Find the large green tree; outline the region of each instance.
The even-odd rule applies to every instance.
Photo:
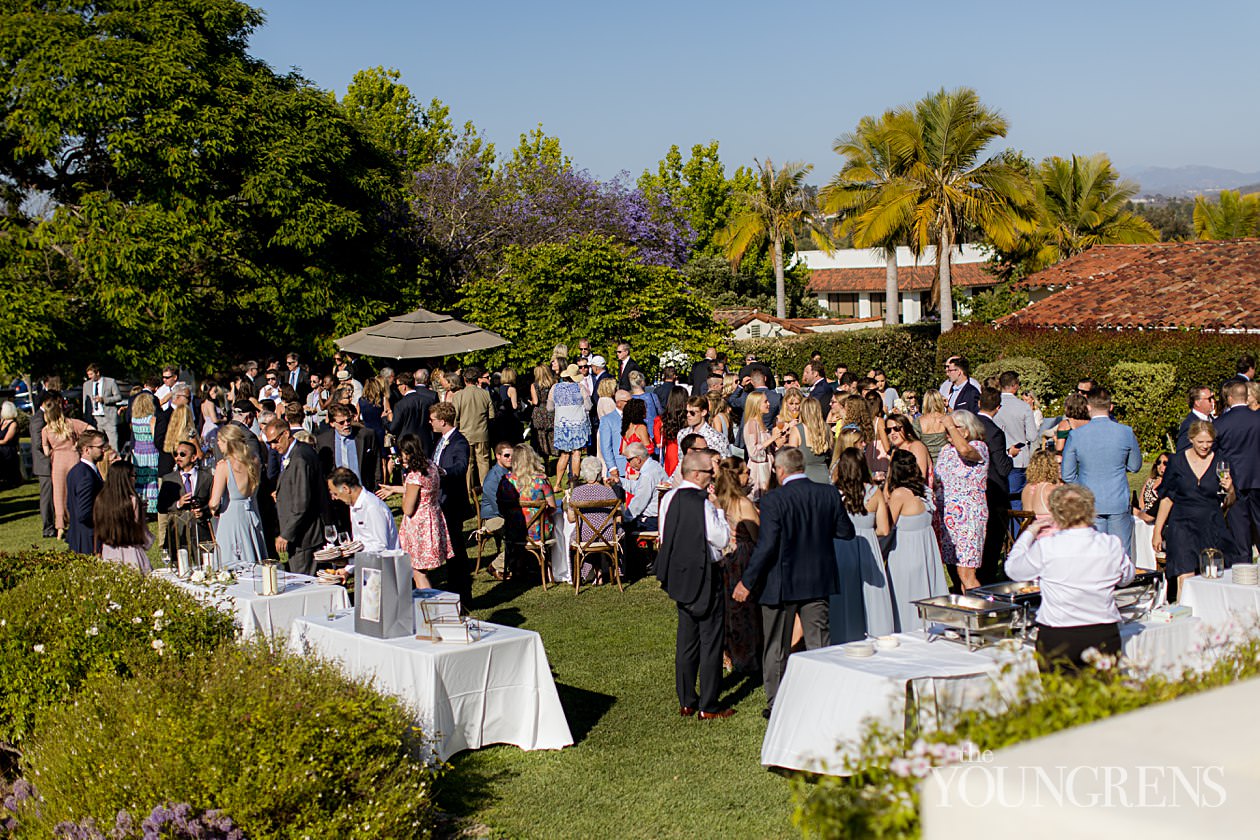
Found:
[[[1036,230],[1029,234],[1036,251],[1036,268],[1041,268],[1072,256],[1098,244],[1146,243],[1159,241],[1159,234],[1148,222],[1126,209],[1128,202],[1139,190],[1137,183],[1121,180],[1105,154],[1090,156],[1048,157],[1034,169],[1033,178],[1038,214]]]
[[[776,287],[776,316],[786,318],[786,303],[784,269],[784,248],[787,241],[799,249],[798,227],[808,230],[810,239],[820,248],[831,250],[831,241],[823,227],[823,221],[816,202],[806,189],[804,179],[813,166],[792,161],[779,170],[768,157],[765,162],[756,162],[757,179],[755,187],[742,193],[740,197],[743,206],[717,237],[733,266],[737,266],[750,247],[762,241],[768,241],[771,249]]]
[[[450,119],[449,107],[434,97],[427,106],[421,106],[407,86],[402,83],[400,71],[379,66],[356,72],[341,103],[351,118],[378,146],[394,156],[404,171],[413,171],[434,161],[446,159],[453,151],[458,135]]]
[[[991,142],[1006,135],[1008,122],[996,111],[985,106],[973,90],[962,88],[928,95],[913,106],[897,109],[887,126],[887,141],[898,162],[899,175],[881,190],[860,217],[873,240],[897,230],[909,215],[912,243],[921,250],[934,245],[938,270],[932,290],[932,302],[939,302],[942,332],[952,329],[954,321],[950,261],[960,231],[970,226],[980,230],[999,248],[1012,248],[1020,234],[1034,230],[1036,213],[1032,187],[1023,173],[1000,154],[987,158],[982,156]]]
[[[1220,240],[1255,236],[1260,234],[1260,194],[1241,195],[1237,190],[1224,190],[1219,195],[1218,200],[1214,202],[1203,196],[1196,196],[1193,211],[1194,235],[1201,240]]]
[[[903,216],[899,224],[866,212],[877,205],[882,192],[901,176],[905,162],[897,156],[891,142],[890,127],[896,118],[893,112],[887,112],[879,118],[863,117],[855,130],[838,138],[833,145],[833,151],[842,156],[845,161],[841,169],[822,190],[819,197],[823,212],[837,216],[840,233],[851,236],[854,247],[878,249],[884,255],[886,269],[885,306],[885,323],[890,325],[898,323],[899,301],[896,248],[909,240],[911,215],[908,207],[903,208]]]
[[[9,0],[0,6],[0,177],[6,188],[0,228],[0,277],[17,278],[48,305],[37,316],[53,318],[53,338],[27,349],[0,347],[0,368],[77,366],[91,356],[133,371],[171,361],[206,367],[274,349],[327,350],[332,339],[411,303],[418,294],[409,244],[389,234],[405,216],[396,160],[368,139],[333,99],[295,75],[279,76],[245,51],[249,33],[263,21],[260,12],[234,0],[47,0],[35,4]]]
[[[586,337],[596,346],[606,346],[622,340],[630,342],[640,360],[674,349],[695,356],[722,338],[709,304],[689,289],[677,269],[639,263],[629,249],[607,237],[580,237],[564,243],[508,248],[501,275],[481,277],[462,286],[459,309],[469,321],[499,333],[512,342],[510,347],[485,354],[486,361],[528,367],[545,362],[556,344],[570,342],[576,334]]]

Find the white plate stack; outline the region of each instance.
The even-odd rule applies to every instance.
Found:
[[[843,645],[842,648],[846,656],[858,658],[865,658],[873,656],[876,651],[875,644],[869,641],[857,641]]]
[[[1235,564],[1231,570],[1233,583],[1240,585],[1251,586],[1255,586],[1260,585],[1260,565],[1249,563]]]

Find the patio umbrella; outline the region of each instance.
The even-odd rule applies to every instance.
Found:
[[[381,358],[403,359],[440,357],[490,349],[510,344],[507,340],[497,334],[446,315],[419,309],[405,315],[397,316],[337,340],[338,347],[344,351]]]

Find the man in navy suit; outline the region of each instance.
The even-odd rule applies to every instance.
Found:
[[[1260,414],[1247,407],[1247,381],[1240,379],[1227,384],[1224,389],[1228,407],[1214,424],[1217,433],[1215,446],[1218,457],[1228,464],[1237,499],[1226,514],[1226,525],[1229,532],[1228,544],[1225,548],[1227,564],[1250,562],[1252,547],[1260,530]]]
[[[441,472],[441,486],[439,502],[447,527],[454,555],[447,563],[447,587],[460,596],[462,609],[469,610],[472,598],[472,577],[467,554],[463,525],[473,512],[467,489],[467,475],[471,451],[467,439],[455,427],[457,412],[450,402],[438,402],[429,408],[430,425],[438,437],[433,457]]]
[[[825,417],[830,407],[831,399],[835,392],[834,386],[825,378],[825,368],[821,361],[810,361],[804,368],[801,381],[810,388],[808,397],[817,400],[822,406]]]
[[[104,458],[105,435],[99,431],[89,430],[80,434],[77,444],[80,460],[67,474],[67,512],[68,526],[66,538],[71,551],[83,554],[95,554],[94,519],[93,511],[95,499],[103,484],[97,464]]]
[[[1188,399],[1190,411],[1180,424],[1176,439],[1176,452],[1181,452],[1190,448],[1189,435],[1189,427],[1196,419],[1211,423],[1215,421],[1212,414],[1216,404],[1216,398],[1211,388],[1204,386],[1195,386],[1190,389]]]
[[[1109,418],[1112,404],[1109,392],[1102,388],[1096,388],[1087,396],[1090,422],[1070,432],[1063,450],[1062,477],[1066,483],[1080,483],[1092,491],[1095,497],[1096,530],[1118,536],[1126,553],[1132,556],[1133,521],[1129,487],[1126,472],[1138,472],[1143,464],[1140,446],[1132,429]]]
[[[799,615],[807,648],[812,650],[829,644],[829,597],[840,590],[833,540],[853,538],[855,530],[835,488],[809,481],[804,474],[804,456],[797,447],[785,447],[775,455],[775,472],[782,486],[766,494],[761,503],[761,528],[757,543],[741,581],[736,585],[732,598],[741,603],[755,592],[762,609],[763,629],[763,678],[767,699],[767,712],[772,707],[791,647],[794,619]]]
[[[986,387],[980,394],[978,418],[984,429],[985,441],[990,455],[986,486],[986,499],[988,514],[981,566],[977,576],[982,584],[997,582],[999,578],[998,566],[1008,524],[1008,510],[1010,506],[1010,495],[1008,478],[1014,466],[1005,433],[993,419],[1001,408],[1001,391]]]
[[[946,361],[945,370],[948,382],[948,391],[945,395],[947,399],[947,406],[950,410],[961,409],[969,411],[977,415],[979,411],[979,389],[970,381],[969,370],[969,365],[965,358],[957,356]]]

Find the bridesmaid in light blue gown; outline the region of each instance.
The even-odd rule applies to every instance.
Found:
[[[218,440],[223,457],[216,466],[209,508],[215,511],[226,494],[227,504],[218,521],[216,536],[221,562],[228,565],[252,565],[263,561],[268,555],[255,496],[259,482],[260,468],[257,458],[247,445],[245,433],[239,426],[229,424],[219,429]]]
[[[895,528],[893,544],[887,558],[887,567],[898,628],[901,632],[911,632],[924,628],[913,601],[949,593],[939,546],[932,524],[932,498],[927,495],[923,476],[913,452],[898,449],[893,455],[888,480],[890,518]]]
[[[854,538],[834,541],[841,578],[842,592],[831,599],[831,623],[832,643],[837,644],[862,638],[866,634],[877,636],[892,634],[895,624],[890,589],[878,538],[889,535],[891,528],[887,505],[879,488],[873,484],[862,452],[851,446],[841,453],[836,469],[836,483],[855,529]]]

